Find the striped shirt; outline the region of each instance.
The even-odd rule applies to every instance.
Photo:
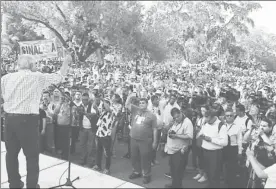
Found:
[[[2,77],[1,82],[1,86],[2,94],[4,101],[4,111],[8,113],[27,114],[39,114],[39,107],[41,95],[43,90],[52,84],[56,84],[62,81],[63,77],[59,74],[53,73],[55,74],[46,74],[38,72],[33,72],[29,70],[20,70],[17,72],[8,74]]]

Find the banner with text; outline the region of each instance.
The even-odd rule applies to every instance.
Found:
[[[192,70],[204,69],[207,68],[207,64],[205,63],[201,63],[199,64],[190,64],[186,65],[186,68]]]
[[[55,42],[55,40],[38,40],[36,41],[25,41],[19,42],[20,48],[20,55],[27,54],[35,56],[36,59],[51,58],[53,58],[58,57],[58,53],[57,46]]]

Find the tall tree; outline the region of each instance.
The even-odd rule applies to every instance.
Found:
[[[158,44],[151,44],[137,45],[137,36],[145,34],[139,31],[139,26],[142,21],[142,17],[141,13],[142,7],[138,2],[132,1],[123,2],[121,1],[11,1],[7,2],[3,2],[4,11],[6,12],[42,26],[54,33],[57,38],[65,48],[71,48],[74,52],[76,58],[83,63],[91,54],[96,53],[101,60],[105,50],[111,47],[116,48],[126,54],[127,57],[135,57],[143,50],[150,50],[155,48],[143,48],[152,45],[158,49]]]
[[[168,45],[170,48],[173,55],[181,57],[190,62],[198,63],[205,60],[210,56],[215,54],[218,56],[228,53],[229,47],[236,43],[236,37],[241,34],[249,34],[250,25],[254,27],[254,22],[247,15],[252,11],[256,10],[261,7],[258,3],[248,2],[204,1],[200,2],[190,1],[170,1],[172,2],[165,1],[163,2],[159,2],[148,11],[150,18],[147,22],[154,25],[162,25],[168,27],[171,31],[168,37]]]
[[[17,38],[19,41],[23,41],[40,40],[45,39],[43,35],[38,34],[35,30],[33,24],[26,22],[21,18],[16,16],[15,16],[8,18],[7,27],[7,34],[8,34],[10,39],[13,40],[13,38]]]
[[[263,66],[265,66],[268,70],[272,71],[276,71],[276,67],[275,63],[276,57],[276,37],[275,35],[264,32],[265,31],[254,29],[249,36],[243,36],[241,39],[238,43],[239,45],[243,47],[248,54],[250,58],[251,62],[246,62],[246,64],[250,63],[257,69],[258,69]]]

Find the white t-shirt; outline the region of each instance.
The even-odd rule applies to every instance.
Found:
[[[264,172],[268,175],[268,179],[267,180],[264,188],[276,188],[276,163],[271,166],[265,169]]]
[[[252,125],[253,124],[251,120],[248,121],[247,126],[245,125],[247,124],[245,124],[248,117],[246,114],[244,117],[241,117],[237,116],[234,122],[235,124],[241,127],[243,133],[246,132],[246,131],[251,129]]]
[[[83,128],[87,129],[91,129],[91,124],[89,119],[84,115],[83,120]],[[92,106],[91,108],[91,112],[88,112],[89,113],[96,113],[96,112]],[[85,107],[85,111],[87,112],[87,109],[89,107]]]

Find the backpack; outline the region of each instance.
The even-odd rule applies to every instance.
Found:
[[[220,122],[218,128],[218,134],[220,132],[221,128],[224,124],[223,122]]]
[[[251,117],[248,117],[245,122],[246,130],[248,125],[249,120],[252,120]]]
[[[223,122],[220,122],[218,128],[218,132],[219,134],[221,127],[225,124]],[[228,134],[228,145],[226,146],[230,146],[231,142],[230,136]]]

